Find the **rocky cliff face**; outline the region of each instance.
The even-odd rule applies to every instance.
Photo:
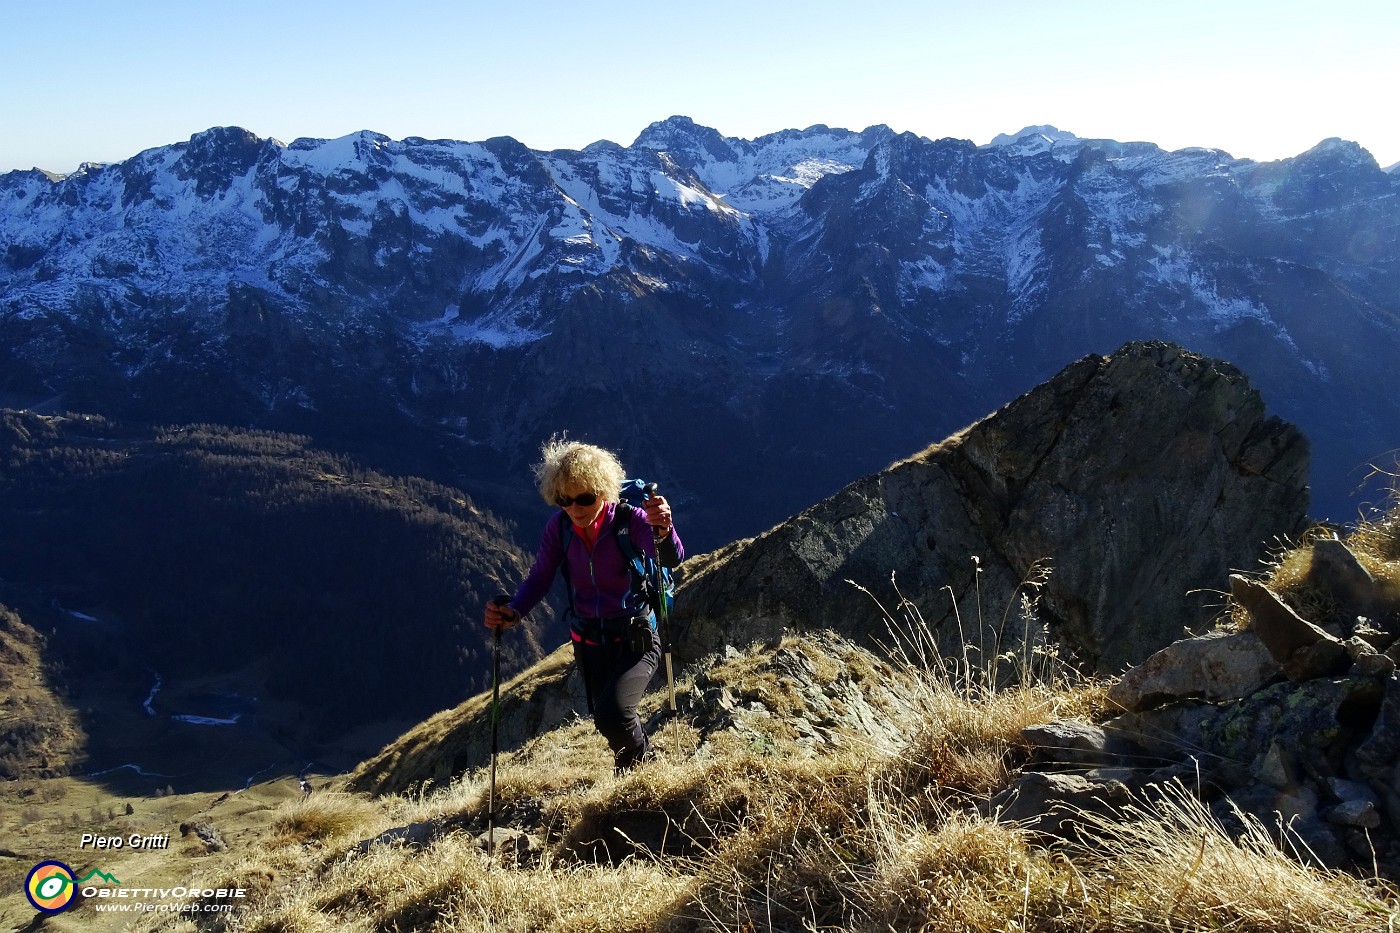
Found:
[[[1234,367],[1163,344],[1133,344],[1108,357],[1086,357],[996,413],[914,457],[872,474],[765,533],[703,559],[685,576],[676,617],[685,634],[677,649],[688,660],[727,644],[773,637],[785,630],[834,629],[849,633],[884,634],[883,616],[857,582],[894,613],[901,594],[916,605],[948,655],[957,655],[966,642],[986,657],[1030,643],[1058,642],[1089,669],[1114,674],[1178,637],[1182,629],[1207,624],[1220,604],[1192,591],[1216,587],[1229,568],[1252,565],[1270,542],[1301,530],[1306,513],[1307,444],[1296,429],[1266,414],[1260,397]],[[1037,574],[1037,563],[1053,571],[1040,591],[1042,628],[1023,626],[1015,605],[1022,582]]]

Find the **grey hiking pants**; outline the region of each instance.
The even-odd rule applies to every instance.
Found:
[[[639,654],[627,639],[603,644],[574,641],[575,657],[586,688],[590,708],[597,730],[608,742],[614,754],[616,768],[626,770],[650,755],[650,746],[637,712],[637,707],[660,662],[661,650],[658,634],[653,628],[650,633],[650,646]]]

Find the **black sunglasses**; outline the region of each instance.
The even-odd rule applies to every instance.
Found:
[[[587,507],[594,505],[599,498],[596,494],[589,492],[573,497],[562,495],[556,495],[554,502],[561,508],[566,508],[576,504],[580,506]]]

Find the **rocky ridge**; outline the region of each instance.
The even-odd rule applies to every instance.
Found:
[[[730,546],[687,569],[676,616],[687,634],[679,650],[689,659],[729,643],[824,628],[878,635],[884,624],[870,597],[893,609],[903,597],[916,605],[950,657],[971,643],[984,661],[1026,643],[1055,642],[1085,668],[1112,675],[1175,639],[1183,627],[1200,629],[1216,611],[1188,593],[1213,586],[1230,567],[1252,565],[1272,540],[1302,531],[1306,512],[1307,443],[1294,428],[1266,414],[1260,397],[1234,367],[1163,344],[1131,344],[1109,357],[1087,357],[986,419],[907,460],[863,479],[756,538]],[[1044,629],[1022,629],[1002,611],[1015,605],[1024,581],[1043,572],[1052,569],[1040,595]],[[997,608],[979,618],[979,606]]]
[[[1400,661],[1400,592],[1393,573],[1375,577],[1342,542],[1330,536],[1314,540],[1302,586],[1321,596],[1307,618],[1257,579],[1238,574],[1230,576],[1231,600],[1243,610],[1243,622],[1171,644],[1125,674],[1111,689],[1108,697],[1125,712],[1099,725],[1064,721],[1026,731],[1025,738],[1038,751],[1026,774],[991,802],[991,811],[1055,837],[1072,839],[1084,831],[1086,813],[1125,818],[1133,804],[1180,788],[1205,798],[1220,824],[1233,827],[1245,813],[1288,841],[1301,858],[1325,866],[1400,877]],[[1387,526],[1394,550],[1395,518]]]

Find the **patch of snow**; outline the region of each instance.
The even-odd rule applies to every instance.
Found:
[[[153,700],[157,693],[163,685],[163,680],[157,672],[151,672],[155,677],[155,681],[148,695],[143,703],[143,707],[149,716],[155,716],[156,713],[153,707]]]
[[[509,322],[487,323],[450,323],[446,315],[442,321],[420,326],[449,336],[456,341],[469,344],[482,344],[498,349],[528,345],[548,335],[546,332],[535,331]]]
[[[228,718],[207,717],[192,715],[173,715],[168,718],[177,721],[199,725],[207,725],[218,726],[235,724],[241,719],[241,714],[237,714]]]
[[[943,292],[947,287],[951,278],[950,269],[932,257],[926,257],[916,261],[906,261],[901,263],[901,297],[907,300],[915,298],[914,293],[921,291]]]
[[[1277,339],[1301,357],[1299,349],[1288,331],[1272,317],[1267,308],[1245,298],[1222,295],[1217,282],[1208,274],[1194,265],[1190,258],[1175,251],[1158,249],[1158,256],[1148,259],[1162,284],[1174,285],[1185,293],[1189,301],[1188,312],[1193,306],[1217,333],[1230,329],[1247,320],[1257,321],[1271,331]]]
[[[1007,288],[1012,297],[1011,307],[1007,316],[1007,323],[1015,323],[1024,317],[1033,307],[1035,298],[1045,287],[1044,283],[1037,281],[1036,274],[1044,257],[1039,228],[1026,223],[1004,240],[1003,257],[1005,264]]]
[[[136,764],[124,764],[97,772],[90,772],[85,776],[92,777],[96,777],[101,776],[121,770],[131,770],[142,776],[153,777],[163,777],[167,778],[174,777],[174,775],[146,771]]]

